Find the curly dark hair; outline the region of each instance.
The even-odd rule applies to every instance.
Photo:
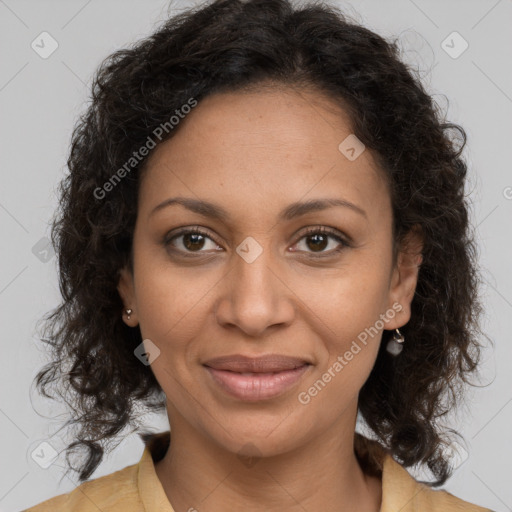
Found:
[[[350,117],[353,132],[374,154],[390,186],[395,254],[407,233],[419,225],[425,241],[410,321],[402,329],[407,341],[399,357],[394,358],[384,349],[392,331],[384,331],[376,363],[359,396],[359,411],[380,444],[405,466],[426,464],[437,480],[428,484],[439,487],[453,471],[445,454],[448,434],[457,431],[440,426],[440,419],[463,398],[463,386],[476,369],[481,355],[479,316],[482,310],[478,295],[479,279],[476,244],[470,231],[469,208],[464,191],[467,167],[461,155],[467,139],[463,127],[446,121],[445,115],[426,91],[417,73],[401,60],[398,40],[388,41],[349,18],[334,7],[319,2],[298,7],[287,0],[218,0],[189,9],[165,21],[152,35],[110,55],[100,64],[92,83],[92,101],[74,128],[67,164],[70,172],[60,183],[61,205],[52,222],[52,241],[58,257],[62,303],[45,317],[43,341],[49,345],[52,360],[34,378],[43,396],[53,397],[48,387],[65,400],[72,413],[67,425],[78,427],[74,442],[67,447],[67,463],[84,482],[100,464],[106,446],[128,425],[136,425],[138,404],[155,411],[165,408],[165,396],[150,367],[140,364],[133,351],[142,341],[139,327],[129,328],[120,318],[123,305],[117,290],[120,268],[133,266],[132,236],[137,214],[138,188],[147,158],[143,158],[102,197],[98,192],[113,176],[169,117],[192,98],[199,102],[212,93],[238,91],[271,83],[299,89],[314,89],[340,104]],[[76,448],[87,458],[77,470],[68,459]],[[180,127],[176,126],[157,142],[167,141]]]

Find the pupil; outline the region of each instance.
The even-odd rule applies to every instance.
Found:
[[[204,244],[204,237],[199,234],[185,234],[184,237],[184,245],[189,249],[201,249]],[[317,234],[311,235],[308,238],[314,242],[309,244],[312,249],[320,251],[326,247],[326,241],[327,237],[321,234]],[[195,247],[198,243],[200,247]]]
[[[315,234],[317,235],[312,235],[308,238],[313,239],[317,240],[316,241],[312,248],[320,250],[324,249],[326,246],[326,241],[327,237],[321,234]],[[319,238],[320,238],[324,239],[318,244]]]
[[[184,235],[184,244],[187,249],[201,249],[204,244],[204,240],[202,240],[202,245],[198,239],[198,238],[202,238],[204,237],[200,234],[188,234]],[[201,245],[198,247],[194,247],[194,244],[196,244],[198,243]],[[189,240],[192,240],[192,242],[188,243]]]

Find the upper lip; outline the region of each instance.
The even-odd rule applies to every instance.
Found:
[[[298,368],[307,364],[311,364],[306,359],[277,354],[273,354],[256,357],[252,357],[236,354],[235,355],[223,356],[211,359],[202,364],[206,366],[220,370],[225,370],[242,373],[253,373],[276,372]]]

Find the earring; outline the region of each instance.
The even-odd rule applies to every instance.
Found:
[[[126,309],[125,312],[127,316],[127,318],[129,321],[131,317],[132,309]]]
[[[386,348],[389,353],[394,356],[398,356],[401,353],[405,339],[402,333],[397,328],[391,339],[388,343]]]

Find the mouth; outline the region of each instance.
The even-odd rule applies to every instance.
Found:
[[[238,355],[225,356],[210,360],[203,364],[210,375],[216,387],[230,396],[245,401],[257,401],[270,399],[279,396],[294,387],[309,369],[313,365],[309,362],[300,358],[278,355],[271,355],[255,358]]]
[[[312,364],[308,359],[277,354],[272,354],[256,357],[252,357],[238,354],[227,356],[221,356],[207,361],[203,364],[208,367],[220,370],[230,371],[238,373],[278,373],[283,371],[296,369],[306,364]]]

